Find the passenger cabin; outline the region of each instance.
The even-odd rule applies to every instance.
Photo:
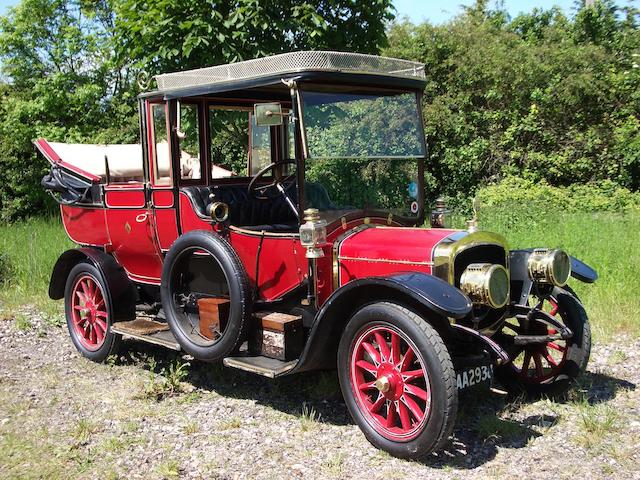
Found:
[[[320,208],[328,224],[328,235],[335,237],[362,221],[392,225],[411,225],[423,222],[422,167],[425,150],[419,109],[425,74],[422,63],[357,54],[316,51],[290,53],[237,63],[155,76],[158,88],[139,96],[141,143],[134,145],[85,145],[58,143],[40,139],[34,144],[54,167],[53,171],[69,188],[58,188],[64,225],[70,238],[80,245],[98,247],[113,255],[133,282],[159,286],[164,256],[179,235],[195,229],[229,229],[229,239],[257,289],[258,300],[274,301],[302,284],[307,276],[307,262],[297,234],[306,207]],[[371,207],[356,207],[331,196],[331,180],[320,182],[305,179],[305,162],[314,156],[308,144],[302,110],[313,108],[313,95],[324,101],[336,92],[349,99],[407,94],[412,98],[410,106],[414,124],[416,146],[411,155],[419,163],[413,178],[404,182],[400,197],[412,181],[415,191],[397,215]],[[318,285],[319,303],[328,297],[336,284]],[[328,255],[316,268],[330,272],[334,268]],[[210,211],[213,204],[224,204],[221,212]],[[257,121],[262,105],[274,110],[262,111],[263,121]],[[301,88],[310,92],[307,99],[299,94]],[[256,266],[256,256],[261,255],[261,268]]]

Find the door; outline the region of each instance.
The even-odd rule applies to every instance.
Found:
[[[131,166],[125,177],[112,176],[109,183],[105,188],[106,217],[113,255],[123,267],[131,279],[143,283],[160,284],[163,257],[158,240],[156,220],[153,205],[154,201],[166,205],[170,203],[161,194],[157,194],[145,184],[143,172],[143,153],[141,148],[139,158],[130,158]],[[170,163],[169,148],[167,140],[167,110],[164,102],[147,103],[147,108],[140,114],[145,116],[147,127],[147,143],[149,156],[157,166],[156,157],[160,154],[162,163],[159,172],[169,177],[160,182],[164,188],[166,183],[171,189]],[[163,158],[164,152],[157,153],[165,145],[167,158]]]

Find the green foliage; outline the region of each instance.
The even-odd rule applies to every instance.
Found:
[[[147,398],[159,400],[176,395],[183,391],[182,383],[188,376],[188,369],[190,363],[177,360],[162,368],[159,375],[157,373],[157,363],[154,357],[148,358],[149,376],[148,382],[145,384],[143,398]]]
[[[385,22],[393,18],[390,0],[376,0],[365,2],[356,2],[345,0],[283,0],[264,2],[249,0],[211,2],[207,0],[167,0],[152,2],[141,0],[115,0],[114,5],[119,50],[152,73],[165,72],[225,63],[302,49],[334,49],[375,53],[386,43]]]
[[[113,14],[107,2],[82,2],[78,0],[24,0],[0,19],[0,58],[2,62],[2,73],[11,82],[1,86],[0,109],[0,209],[5,220],[51,208],[52,204],[39,186],[39,182],[47,167],[46,162],[35,152],[31,142],[41,136],[53,141],[81,142],[102,141],[117,142],[134,140],[138,131],[134,107],[135,92],[128,68],[112,49]]]
[[[59,311],[61,305],[49,299],[47,294],[51,272],[56,261],[62,252],[74,246],[68,238],[62,226],[59,215],[51,218],[36,218],[14,223],[13,225],[0,224],[0,257],[6,266],[5,273],[9,274],[0,281],[0,310],[9,309],[28,303],[36,303],[40,309],[44,311],[53,318]]]
[[[638,67],[640,50],[639,10],[629,7],[621,9],[607,0],[580,9],[574,18],[568,18],[559,9],[539,10],[510,19],[500,8],[491,11],[482,0],[446,25],[399,23],[389,31],[389,47],[383,53],[426,63],[427,83],[424,98],[424,116],[430,154],[428,170],[436,177],[439,190],[452,196],[471,193],[486,181],[510,175],[524,176],[535,182],[545,180],[551,185],[567,185],[608,179],[632,190],[640,189],[640,71]]]
[[[575,184],[564,188],[551,186],[545,181],[536,182],[530,179],[524,179],[516,177],[508,177],[498,184],[488,186],[479,190],[477,196],[483,206],[487,208],[504,207],[508,208],[513,205],[525,205],[537,211],[585,212],[589,213],[598,211],[625,212],[631,211],[640,212],[640,192],[632,192],[609,180],[584,184]]]

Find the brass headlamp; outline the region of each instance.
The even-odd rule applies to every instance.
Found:
[[[563,250],[557,249],[550,250],[548,249],[535,249],[528,258],[528,273],[531,279],[536,282],[558,286],[564,286],[567,282],[571,274],[571,264],[569,256]]]
[[[462,274],[460,281],[460,289],[467,294],[474,304],[482,304],[487,305],[493,308],[502,308],[507,304],[510,294],[509,274],[503,265],[486,263],[475,263],[469,265]]]
[[[300,236],[300,242],[302,246],[306,247],[307,251],[305,257],[311,259],[320,258],[324,257],[324,253],[321,247],[327,243],[326,238],[326,230],[327,222],[321,218],[317,209],[311,208],[304,211],[304,217],[305,223],[301,225],[299,230]]]

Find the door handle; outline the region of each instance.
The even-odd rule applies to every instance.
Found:
[[[148,217],[148,213],[143,213],[136,216],[135,221],[138,223],[142,223],[146,221]]]

